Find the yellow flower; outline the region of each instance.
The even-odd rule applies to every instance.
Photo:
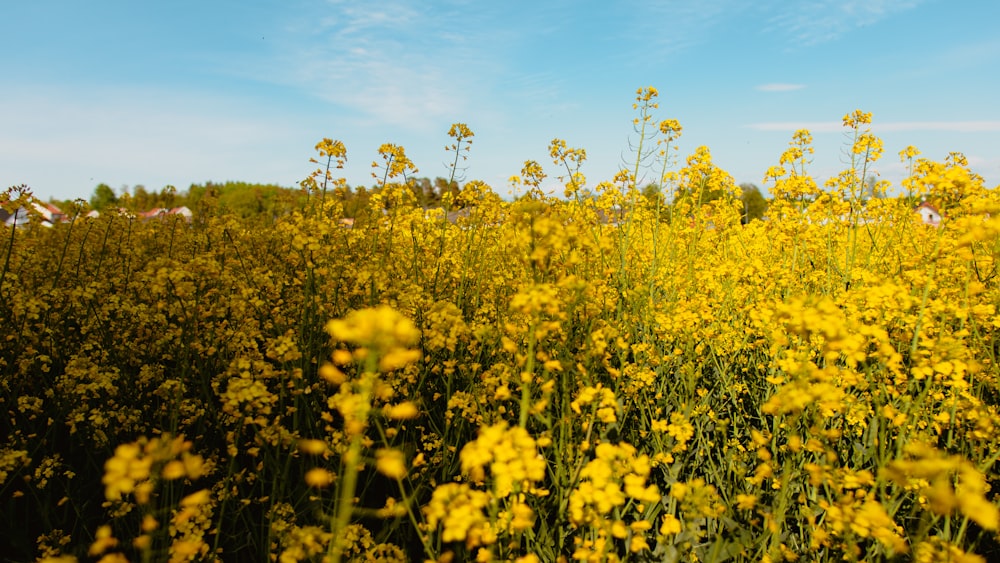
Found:
[[[88,551],[88,555],[92,557],[102,554],[108,549],[118,546],[118,540],[113,537],[111,527],[107,525],[104,525],[99,527],[95,534],[95,540],[91,545]]]
[[[754,495],[741,494],[737,494],[736,497],[737,504],[737,508],[741,510],[752,510],[756,505],[757,501],[757,497]]]
[[[852,114],[846,114],[843,118],[843,124],[845,127],[856,128],[862,125],[871,124],[872,114],[871,112],[866,113],[856,109]]]
[[[299,450],[310,455],[322,455],[328,452],[328,447],[326,441],[315,439],[301,439],[298,444]]]
[[[637,89],[636,94],[636,102],[648,102],[657,97],[658,95],[658,89],[652,86],[648,86],[641,88]]]
[[[526,430],[520,427],[509,428],[506,422],[480,429],[479,438],[465,445],[460,454],[462,471],[475,482],[485,481],[487,466],[493,479],[493,489],[498,497],[506,497],[516,489],[522,490],[530,488],[531,484],[544,479],[546,466],[544,458],[540,455],[536,441]]]
[[[203,505],[209,503],[212,498],[208,489],[202,489],[186,496],[179,503],[181,507],[189,507]]]
[[[695,430],[693,425],[689,422],[687,417],[683,414],[675,411],[671,416],[670,424],[666,428],[667,434],[674,437],[676,442],[672,451],[676,453],[687,450],[687,443],[694,435]]]
[[[335,479],[335,475],[326,469],[320,468],[314,468],[305,473],[305,481],[310,487],[317,488],[323,488],[327,487],[333,483]]]
[[[133,547],[139,550],[144,550],[148,549],[152,543],[152,537],[147,533],[140,535],[133,539],[132,543]]]
[[[492,544],[496,541],[496,533],[492,528],[483,510],[489,503],[489,495],[485,492],[473,490],[466,484],[448,483],[438,486],[432,494],[431,500],[424,508],[428,526],[435,530],[439,525],[443,528],[440,539],[445,542],[464,540],[469,547]]]
[[[341,385],[347,381],[347,376],[342,371],[332,364],[326,363],[319,367],[318,371],[318,375],[325,380],[335,385]],[[339,350],[334,353],[347,353],[343,350]],[[351,360],[349,359],[341,363],[347,363]]]
[[[676,517],[671,514],[664,514],[663,520],[659,529],[659,533],[666,536],[679,534],[682,529],[681,522]]]
[[[407,401],[386,408],[386,417],[393,420],[408,420],[416,418],[419,416],[419,409],[413,401]]]
[[[388,306],[380,306],[376,308],[356,310],[349,313],[344,320],[332,320],[327,323],[327,331],[337,340],[374,348],[380,351],[386,351],[401,346],[408,346],[414,344],[419,337],[419,333],[410,321]]]
[[[914,146],[911,145],[906,147],[906,148],[899,152],[901,162],[906,162],[906,161],[914,158],[920,154],[920,151]]]
[[[167,480],[175,480],[184,477],[186,473],[184,465],[180,460],[171,460],[163,469],[161,473],[162,477]]]
[[[513,531],[523,531],[529,529],[534,525],[535,517],[534,511],[525,503],[519,501],[514,503],[511,509],[512,519],[511,517],[510,528]]]
[[[397,449],[380,449],[376,451],[376,468],[379,472],[388,477],[399,480],[405,477],[407,473],[407,469],[405,461],[405,454]]]
[[[950,563],[985,563],[985,559],[978,555],[966,552],[956,546],[951,544],[946,540],[938,536],[930,536],[928,539],[914,546],[913,553],[913,561],[916,563],[934,563],[946,561]]]
[[[105,474],[102,481],[105,485],[105,492],[107,500],[119,500],[122,495],[133,492],[137,483],[148,478],[152,459],[147,457],[140,457],[141,451],[138,442],[116,446],[115,455],[105,463]]]

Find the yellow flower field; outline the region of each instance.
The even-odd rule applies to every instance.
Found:
[[[444,198],[444,209],[424,210],[405,186],[415,167],[400,146],[383,145],[373,166],[379,186],[363,219],[345,228],[336,169],[346,163],[347,147],[328,138],[317,145],[319,171],[302,184],[310,196],[300,210],[264,226],[221,214],[144,221],[113,212],[47,228],[0,229],[0,552],[10,561],[543,561],[984,561],[1000,557],[1000,365],[1000,189],[988,189],[957,152],[941,162],[922,159],[912,146],[900,153],[911,173],[902,187],[868,182],[884,150],[863,111],[844,116],[852,162],[822,187],[809,174],[811,135],[798,131],[765,179],[772,195],[767,220],[742,224],[737,185],[703,146],[684,159],[673,154],[681,123],[655,119],[657,91],[637,91],[634,162],[614,178],[593,185],[582,174],[587,153],[556,138],[550,146],[551,166],[529,161],[512,182],[524,195],[508,203],[483,182],[469,181]],[[458,123],[449,131],[455,173],[474,133]],[[921,223],[913,207],[924,196],[946,217],[937,228]],[[659,192],[643,191],[640,178],[658,178]],[[558,178],[564,193],[546,194],[547,178]]]

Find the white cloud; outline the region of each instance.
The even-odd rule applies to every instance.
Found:
[[[478,50],[482,41],[473,34],[460,34],[453,31],[464,28],[469,18],[481,17],[480,13],[451,8],[446,4],[428,7],[405,0],[376,3],[332,1],[313,7],[310,12],[286,26],[286,33],[265,73],[249,68],[244,74],[249,78],[266,80],[293,87],[348,111],[356,125],[403,129],[420,133],[437,132],[442,121],[452,121],[467,113],[466,107],[475,101],[475,89],[464,86],[481,83],[480,77],[488,76],[491,70]]]
[[[769,83],[756,86],[755,89],[759,91],[768,92],[782,92],[798,90],[806,87],[802,84],[782,83]]]
[[[834,40],[855,29],[870,26],[897,13],[913,9],[925,0],[807,0],[789,4],[783,2],[770,6],[776,15],[771,17],[768,31],[782,33],[791,37],[796,43],[804,45],[813,45]]]
[[[697,2],[678,2],[674,0],[660,0],[652,2],[646,1],[630,3],[630,10],[639,15],[634,23],[637,29],[628,31],[642,36],[645,44],[653,44],[660,55],[677,53],[704,43],[712,36],[712,30],[722,22],[732,18],[738,13],[748,8],[748,4],[733,0],[701,0]]]

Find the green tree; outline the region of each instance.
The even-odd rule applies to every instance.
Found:
[[[666,206],[667,202],[664,192],[664,188],[655,182],[651,182],[642,186],[641,191],[642,196],[645,198],[651,207],[655,207],[657,205]]]
[[[450,193],[453,198],[458,196],[460,192],[459,183],[455,180],[450,181],[447,179],[439,176],[434,179],[434,191],[438,200],[439,201],[443,199],[446,194]]]
[[[172,185],[167,185],[158,193],[156,198],[158,207],[163,207],[169,209],[171,209],[178,206],[177,189]]]
[[[440,207],[445,195],[450,193],[455,198],[460,192],[458,181],[450,181],[442,177],[436,177],[433,181],[429,178],[425,177],[411,178],[407,185],[413,194],[416,202],[419,206],[427,208]]]
[[[218,213],[229,213],[245,218],[255,218],[269,221],[279,216],[287,214],[303,205],[307,196],[301,189],[287,188],[272,184],[261,184],[232,181],[222,183],[209,182],[203,185],[192,184],[183,198],[179,197],[173,201],[173,205],[186,205],[197,214],[205,212]]]
[[[155,194],[151,194],[142,184],[137,184],[132,189],[131,205],[134,211],[142,212],[149,211],[155,204]]]
[[[740,183],[741,193],[741,199],[743,206],[742,224],[746,224],[755,219],[762,219],[767,210],[768,204],[757,186],[751,183]]]
[[[102,212],[109,207],[114,206],[118,204],[118,197],[112,188],[105,183],[101,183],[95,188],[94,192],[89,201],[92,208],[100,212]]]
[[[362,220],[366,219],[368,206],[372,193],[369,189],[363,186],[360,186],[353,191],[349,190],[345,193],[344,208],[344,216]]]
[[[413,194],[418,206],[426,208],[437,206],[438,202],[430,179],[425,176],[420,178],[411,178],[407,185]]]

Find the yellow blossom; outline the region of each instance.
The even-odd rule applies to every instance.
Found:
[[[381,473],[393,479],[401,479],[406,476],[407,470],[404,453],[396,449],[380,449],[376,451],[376,469]]]
[[[310,487],[319,488],[324,488],[332,484],[335,479],[335,475],[323,468],[314,468],[305,473],[305,481]]]

